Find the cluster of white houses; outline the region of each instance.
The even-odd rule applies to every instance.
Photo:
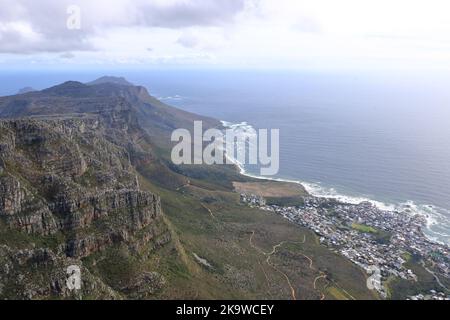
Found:
[[[254,195],[241,195],[241,200],[245,203],[276,213],[295,223],[313,230],[320,238],[321,243],[344,256],[370,273],[372,272],[374,266],[380,269],[383,281],[391,276],[412,280],[416,280],[416,275],[404,265],[411,256],[420,256],[427,264],[432,265],[439,274],[444,277],[450,277],[450,265],[449,246],[431,241],[423,234],[422,229],[427,221],[421,216],[405,212],[381,210],[369,202],[363,202],[359,204],[348,204],[331,199],[312,197],[305,198],[303,205],[292,207],[285,207],[274,205],[267,205],[262,198]],[[379,287],[380,294],[385,295],[384,287]],[[434,297],[443,297],[435,294]]]

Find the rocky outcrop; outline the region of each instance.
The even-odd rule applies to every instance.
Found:
[[[148,266],[148,261],[157,250],[171,241],[171,234],[164,220],[159,196],[140,187],[136,164],[149,164],[157,158],[152,154],[151,139],[140,127],[136,112],[127,100],[132,99],[120,93],[112,93],[108,85],[88,86],[73,81],[41,92],[32,92],[22,96],[0,98],[0,117],[29,116],[25,118],[0,120],[0,298],[31,299],[80,299],[84,298],[111,299],[146,297],[161,289],[164,285],[163,277],[139,265]],[[112,252],[125,251],[131,262],[116,273],[136,272],[124,282],[96,269],[96,264],[115,257]],[[71,265],[79,266],[83,274],[82,291],[73,291],[68,288],[66,268]],[[103,268],[111,268],[108,263],[103,263]]]
[[[58,255],[51,250],[45,248],[16,250],[4,245],[0,245],[0,299],[12,297],[16,299],[41,299],[45,298],[50,299],[84,299],[92,297],[99,299],[122,299],[122,296],[116,292],[98,278],[92,275],[88,269],[82,266],[82,261]],[[80,290],[74,290],[68,287],[67,282],[67,270],[69,266],[80,266],[81,283]]]
[[[54,233],[57,229],[55,220],[47,206],[24,188],[19,180],[13,176],[8,174],[3,174],[0,178],[0,216],[10,227],[14,227],[25,232],[46,235]]]
[[[159,291],[165,286],[166,282],[165,278],[161,275],[155,272],[147,272],[140,275],[133,281],[130,285],[123,289],[126,292],[132,297],[146,297]]]
[[[67,241],[60,247],[69,257],[84,257],[118,243],[128,243],[132,246],[135,233],[145,234],[144,229],[162,219],[161,205],[159,197],[149,192],[140,190],[132,159],[136,153],[151,158],[135,141],[143,135],[132,113],[124,109],[119,112],[113,112],[65,117],[53,117],[42,119],[0,120],[0,164],[1,168],[0,183],[0,218],[11,228],[39,236],[45,236],[61,233],[67,236]],[[161,228],[154,236],[168,232],[166,227],[158,223]],[[152,240],[147,234],[147,242]]]
[[[0,178],[0,214],[5,215],[13,215],[21,211],[22,211],[22,206],[25,201],[26,196],[24,191],[21,187],[20,182],[12,176],[8,174],[3,174]]]

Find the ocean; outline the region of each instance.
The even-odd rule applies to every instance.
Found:
[[[71,72],[0,72],[0,95],[16,93],[20,88],[28,86],[40,89],[68,80],[88,81],[105,74],[123,76],[132,82],[146,86],[152,94],[166,103],[183,109],[239,125],[250,125],[255,128],[280,128],[280,172],[274,178],[302,182],[313,195],[332,197],[352,203],[369,200],[386,209],[395,210],[405,209],[428,216],[428,224],[426,233],[430,238],[450,244],[450,94],[450,74],[436,72],[386,71],[355,71],[349,72],[206,70],[192,70],[110,71]],[[259,173],[258,167],[244,167],[247,173],[255,175]]]

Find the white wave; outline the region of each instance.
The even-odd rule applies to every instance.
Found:
[[[240,173],[249,177],[262,180],[268,180],[293,183],[298,184],[304,187],[308,193],[315,197],[335,199],[343,203],[355,204],[359,204],[363,202],[369,202],[381,210],[395,212],[408,212],[414,215],[418,214],[424,217],[426,221],[426,230],[423,231],[430,240],[441,243],[450,244],[450,234],[441,229],[450,230],[450,210],[438,207],[431,204],[419,204],[411,200],[399,203],[387,203],[373,199],[369,197],[348,195],[341,193],[332,187],[326,187],[319,183],[315,183],[298,180],[258,176],[247,172],[243,163],[239,163],[237,160],[228,158],[239,168]],[[246,122],[237,123],[233,123],[225,121],[220,121],[225,128],[233,130],[235,134],[248,134],[256,131],[251,125]]]
[[[177,95],[172,96],[160,97],[156,98],[159,100],[165,101],[166,100],[183,100],[184,98],[184,97],[177,94]]]
[[[344,203],[355,204],[359,204],[362,202],[369,202],[381,210],[395,212],[406,212],[413,215],[418,214],[425,218],[426,224],[425,234],[430,240],[441,243],[450,244],[450,234],[443,232],[436,231],[437,226],[441,229],[450,230],[450,222],[448,217],[450,217],[450,211],[446,209],[428,204],[418,204],[411,200],[398,203],[387,203],[367,197],[359,196],[352,196],[339,193],[336,189],[324,187],[317,183],[310,183],[302,181],[289,181],[302,184],[305,188],[312,196],[324,198],[332,198]]]
[[[449,210],[428,204],[419,204],[411,200],[398,203],[387,203],[367,197],[346,195],[338,192],[335,188],[329,188],[321,186],[319,183],[310,183],[302,181],[295,181],[284,179],[275,179],[277,180],[298,183],[304,186],[308,193],[315,197],[328,198],[332,198],[344,203],[355,204],[359,204],[362,202],[369,202],[381,210],[395,212],[406,212],[413,215],[417,214],[425,218],[426,223],[426,227],[424,231],[425,235],[431,240],[439,243],[450,244],[450,234],[442,230],[450,230],[450,222],[448,217],[450,217],[450,210]]]
[[[238,137],[250,138],[249,140],[243,139],[238,139],[241,141],[246,141],[246,143],[237,143],[238,153],[243,152],[243,154],[246,154],[246,148],[248,147],[248,143],[251,143],[252,138],[257,138],[257,132],[255,128],[251,125],[246,122],[237,123],[233,123],[225,121],[221,121],[222,125],[227,129],[231,129],[234,135]],[[232,163],[238,166],[241,174],[245,174],[245,167],[244,163],[239,162],[238,159],[231,157],[225,152],[225,157]]]
[[[239,133],[256,134],[256,129],[251,125],[246,122],[237,123],[233,123],[225,121],[221,121],[222,125],[226,128],[228,129],[232,129],[235,132]]]

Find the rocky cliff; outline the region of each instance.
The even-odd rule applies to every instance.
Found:
[[[171,237],[163,218],[160,199],[157,195],[140,189],[138,174],[135,170],[134,164],[144,160],[152,162],[153,156],[150,149],[141,147],[140,142],[149,140],[147,134],[140,128],[134,111],[120,99],[88,113],[80,112],[64,116],[59,114],[0,121],[0,259],[3,270],[0,274],[0,297],[44,298],[53,297],[59,298],[74,297],[65,284],[65,268],[69,264],[83,265],[82,259],[100,254],[106,250],[119,247],[149,257],[154,250],[169,242]],[[106,284],[86,270],[83,289],[84,296],[118,298],[123,294],[119,285],[113,291],[114,283]]]

